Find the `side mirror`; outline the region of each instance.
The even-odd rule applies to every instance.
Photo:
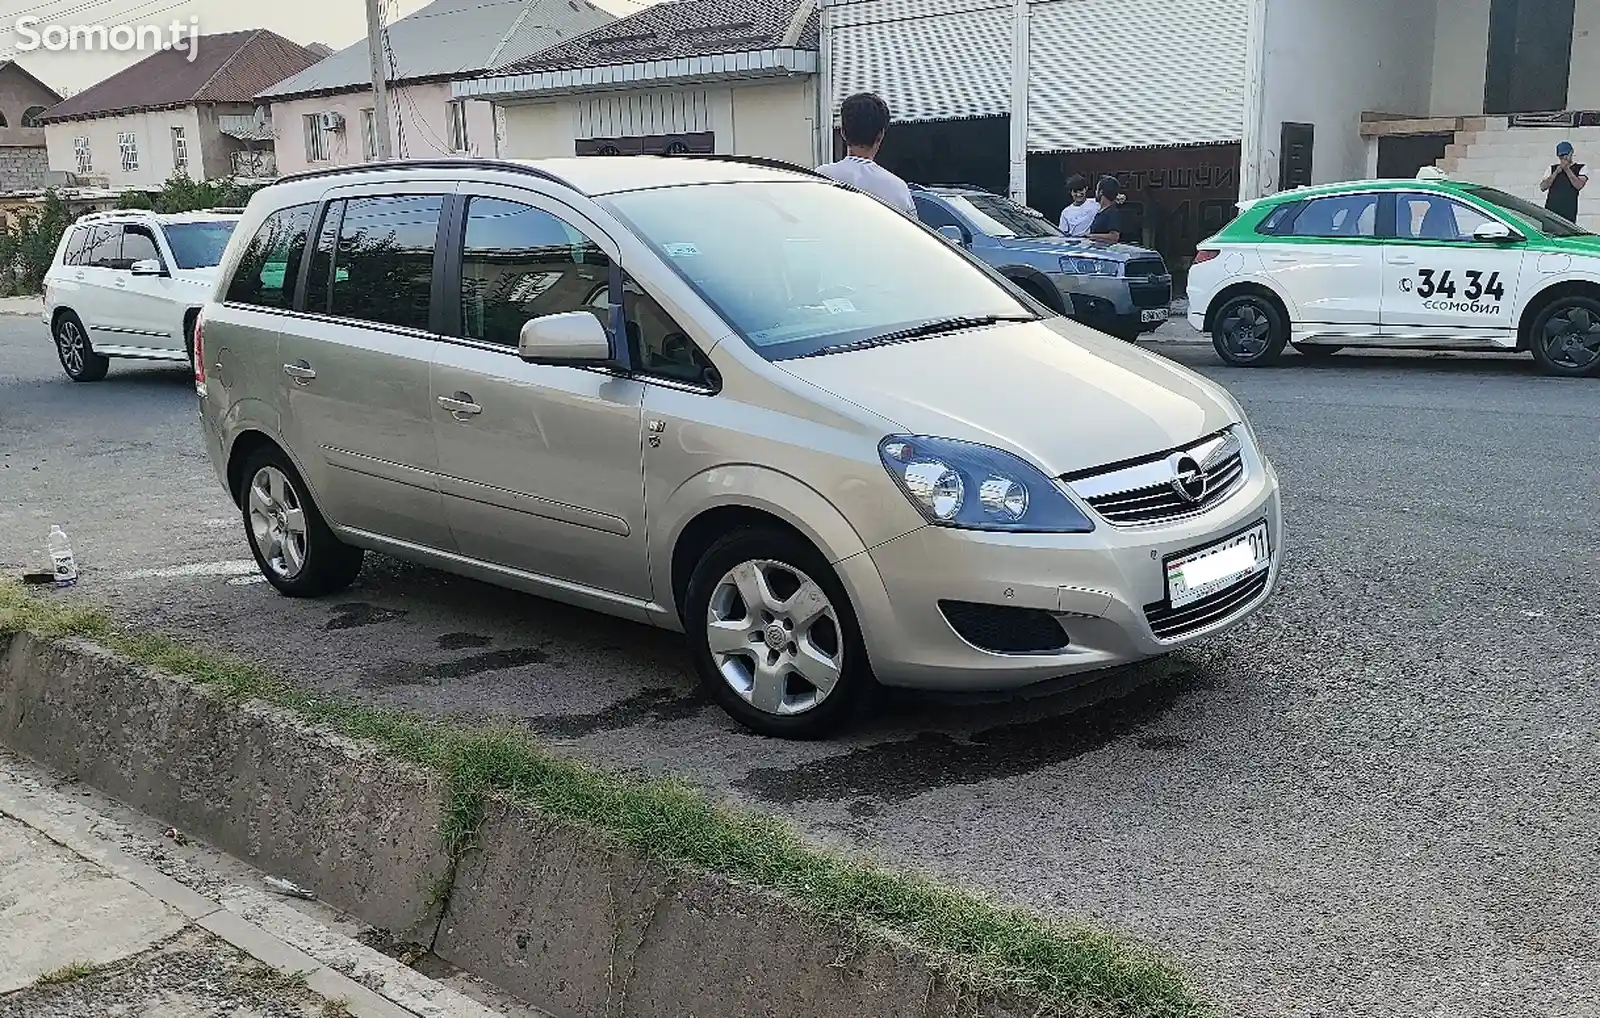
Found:
[[[1473,239],[1478,242],[1489,243],[1504,243],[1510,241],[1519,241],[1523,238],[1504,224],[1499,222],[1488,222],[1474,230]]]
[[[526,321],[519,334],[519,356],[528,363],[573,366],[584,366],[611,363],[613,355],[610,335],[597,317],[591,312],[575,311],[543,316]]]
[[[951,225],[946,225],[938,228],[938,232],[947,240],[958,247],[964,247],[967,243],[967,239],[959,227]]]
[[[138,276],[161,276],[165,273],[159,260],[147,259],[133,262],[130,268],[133,275]]]

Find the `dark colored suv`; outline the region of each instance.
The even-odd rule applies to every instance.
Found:
[[[912,194],[920,221],[952,238],[1048,307],[1096,329],[1130,341],[1163,325],[1170,316],[1173,280],[1159,253],[1127,244],[1110,245],[1067,236],[1039,213],[1006,197],[968,186],[913,187]]]

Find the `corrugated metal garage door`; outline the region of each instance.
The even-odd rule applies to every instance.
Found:
[[[1238,141],[1242,134],[1248,29],[1247,0],[1057,0],[1034,5],[1031,27],[1029,146],[1032,151],[1134,148]]]
[[[883,96],[896,120],[936,120],[1005,115],[1009,112],[1012,24],[1010,0],[838,0],[829,5],[834,37],[832,60],[835,108],[846,96],[869,90]]]

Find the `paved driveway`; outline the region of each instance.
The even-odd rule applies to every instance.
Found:
[[[130,620],[264,661],[305,681],[390,705],[517,718],[567,751],[620,767],[682,775],[717,793],[788,816],[820,839],[940,873],[1044,909],[1096,918],[1167,946],[1241,1016],[1600,1016],[1599,829],[1600,619],[1600,384],[1547,380],[1518,358],[1351,356],[1263,371],[1224,370],[1205,345],[1159,347],[1230,385],[1247,407],[1285,482],[1290,558],[1280,598],[1245,630],[1148,671],[1073,694],[983,705],[900,697],[871,729],[825,746],[774,743],[746,735],[694,695],[677,638],[390,561],[373,560],[355,589],[329,602],[289,603],[251,580],[238,519],[213,480],[195,432],[194,395],[183,372],[118,366],[97,386],[66,383],[36,322],[0,321],[0,564],[38,559],[51,521],[68,526],[85,571],[80,592]]]

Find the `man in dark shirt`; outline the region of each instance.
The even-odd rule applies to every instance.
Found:
[[[1557,148],[1558,163],[1552,166],[1550,174],[1540,183],[1541,190],[1547,192],[1546,209],[1570,221],[1577,221],[1579,194],[1589,181],[1583,172],[1585,165],[1574,163],[1574,148],[1570,142],[1561,142]]]
[[[1095,215],[1089,230],[1089,239],[1100,242],[1114,244],[1121,242],[1124,225],[1124,212],[1118,203],[1121,188],[1114,177],[1106,176],[1101,178],[1096,189],[1096,198],[1101,210]]]

